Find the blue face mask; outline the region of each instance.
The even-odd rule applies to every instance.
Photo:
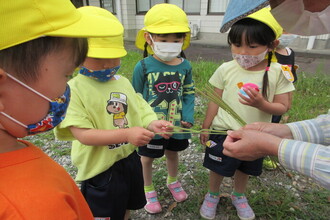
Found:
[[[26,125],[3,112],[0,112],[0,114],[1,114],[16,123],[26,128],[28,132],[28,135],[33,135],[51,130],[61,122],[63,121],[67,110],[70,99],[70,87],[67,85],[66,89],[63,95],[58,98],[52,100],[20,81],[9,74],[7,73],[8,77],[12,79],[32,92],[48,101],[50,107],[48,113],[43,119],[36,123],[28,125]]]
[[[111,68],[99,70],[92,70],[85,67],[81,67],[81,68],[79,71],[80,74],[90,77],[101,82],[106,82],[108,81],[116,74],[120,67],[120,65],[112,68]]]

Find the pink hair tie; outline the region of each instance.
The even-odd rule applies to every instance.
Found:
[[[268,71],[269,71],[270,67],[268,65],[265,70]]]

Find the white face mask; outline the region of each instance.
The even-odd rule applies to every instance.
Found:
[[[330,33],[330,6],[329,6],[321,12],[312,12],[304,10],[304,5],[302,0],[291,0],[289,1],[287,0],[282,3],[270,11],[276,19],[286,32],[306,36],[315,35],[326,34]]]
[[[254,66],[258,64],[264,60],[267,52],[268,52],[268,49],[265,49],[267,50],[263,52],[258,55],[244,55],[232,53],[233,60],[234,58],[240,66],[245,69],[249,69],[249,68]]]
[[[297,38],[297,35],[291,34],[282,34],[278,40],[279,40],[279,46],[277,47],[281,48],[284,48],[288,46],[289,44],[293,42],[293,40]]]
[[[153,42],[153,46],[151,46],[152,49],[156,56],[160,58],[161,60],[166,61],[170,61],[177,57],[181,53],[182,49],[183,43],[179,43],[161,42],[156,42],[153,40],[151,35],[149,35],[152,42]]]

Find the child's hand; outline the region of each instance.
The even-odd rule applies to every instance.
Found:
[[[167,133],[173,131],[173,128],[170,126],[173,126],[173,124],[167,121],[163,120],[154,120],[156,121],[152,121],[147,128],[155,133],[160,133],[159,135],[166,139],[169,139],[172,134],[173,133]]]
[[[200,142],[202,145],[206,145],[206,143],[209,139],[209,134],[205,133],[200,133]]]
[[[183,121],[181,121],[181,123],[182,127],[187,128],[191,128],[193,125],[191,123]]]
[[[132,144],[136,146],[143,146],[149,143],[154,136],[154,133],[144,128],[140,127],[134,127],[125,129],[128,132],[127,137],[127,141]]]
[[[243,88],[244,92],[249,96],[249,98],[240,93],[238,93],[241,99],[239,99],[240,103],[245,104],[243,105],[248,105],[259,109],[263,104],[263,103],[265,100],[261,93],[260,93],[253,88],[249,87],[247,88]]]

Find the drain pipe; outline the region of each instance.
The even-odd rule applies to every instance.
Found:
[[[122,17],[121,0],[120,2],[120,0],[116,0],[116,4],[115,2],[116,8],[116,14],[119,21],[123,24]]]
[[[316,36],[310,36],[308,39],[307,48],[305,49],[309,50],[313,49],[314,44],[315,42]]]

